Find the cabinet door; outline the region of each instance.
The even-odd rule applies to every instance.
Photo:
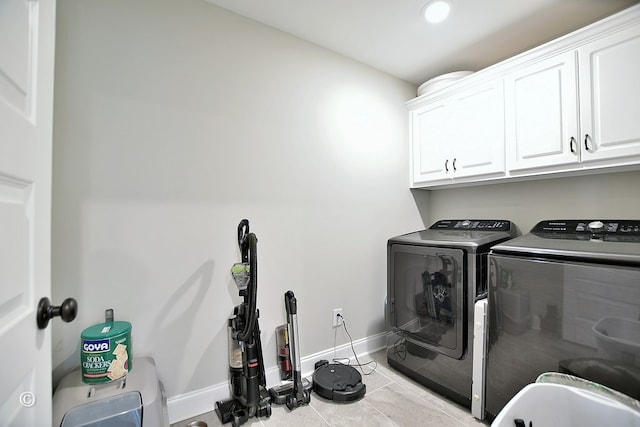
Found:
[[[411,129],[412,175],[412,183],[414,187],[419,187],[421,183],[429,183],[437,181],[446,181],[450,180],[447,169],[449,167],[446,154],[449,129],[449,121],[450,117],[447,113],[448,109],[447,103],[443,101],[433,103],[410,112]]]
[[[640,155],[640,27],[636,26],[590,43],[579,49],[581,92],[581,149],[583,149],[582,161],[587,162],[597,160]]]
[[[505,77],[505,102],[507,161],[509,171],[579,163],[579,153],[576,141],[578,137],[578,120],[576,72],[576,52],[569,52],[525,67]]]
[[[455,145],[452,149],[454,172],[454,178],[504,173],[505,142],[504,133],[504,113],[503,86],[502,79],[485,85],[461,92],[456,96],[452,105],[452,115],[455,125],[451,132],[456,134]]]

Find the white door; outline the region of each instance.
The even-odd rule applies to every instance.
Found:
[[[0,369],[0,426],[43,426],[51,424],[51,328],[40,330],[36,324],[36,308],[41,297],[50,297],[50,243],[53,81],[55,34],[55,0],[0,0],[0,347],[2,354]]]
[[[578,130],[578,97],[576,79],[576,53],[572,51],[528,66],[505,77],[505,103],[507,158],[508,167],[510,171],[579,163]]]
[[[637,79],[640,74],[640,27],[634,26],[625,30],[597,40],[579,48],[581,116],[581,148],[583,149],[582,162],[597,160],[635,156],[640,156],[640,121],[638,117],[640,109],[640,84]]]

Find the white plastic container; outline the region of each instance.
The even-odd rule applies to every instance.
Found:
[[[169,427],[169,422],[166,398],[163,385],[158,379],[154,360],[149,357],[135,358],[136,369],[131,371],[125,378],[108,383],[91,385],[83,382],[80,367],[63,377],[58,386],[53,396],[53,427]]]
[[[142,404],[141,397],[139,392],[131,392],[93,401],[74,407],[65,414],[62,422],[61,427],[142,427]]]
[[[613,426],[620,427],[640,427],[640,403],[635,400],[592,382],[572,377],[572,381],[565,384],[556,383],[538,382],[528,385],[515,395],[499,413],[491,425],[493,427],[516,427],[515,419],[522,419],[525,426],[542,427],[542,426],[587,427]],[[571,382],[579,386],[567,385]]]

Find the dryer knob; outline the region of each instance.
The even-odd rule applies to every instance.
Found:
[[[593,221],[588,224],[588,229],[593,232],[599,232],[604,231],[604,223],[600,221]]]

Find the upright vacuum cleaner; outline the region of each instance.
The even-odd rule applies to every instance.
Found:
[[[231,273],[239,290],[239,294],[243,299],[243,303],[235,307],[233,315],[228,319],[230,379],[232,396],[228,399],[216,402],[215,410],[222,424],[231,422],[234,427],[242,425],[252,417],[271,417],[271,402],[269,394],[266,388],[266,382],[259,328],[258,323],[259,312],[256,307],[257,293],[257,239],[255,234],[249,232],[249,221],[245,218],[238,224],[238,242],[242,259],[242,263],[237,263],[232,266]]]
[[[287,409],[292,410],[298,407],[309,403],[311,398],[311,393],[312,383],[302,378],[300,358],[298,343],[297,308],[297,301],[293,293],[290,289],[284,295],[287,318],[288,333],[290,341],[290,348],[291,360],[293,371],[293,382],[288,384],[271,388],[269,392],[274,403],[279,404],[286,403]]]

